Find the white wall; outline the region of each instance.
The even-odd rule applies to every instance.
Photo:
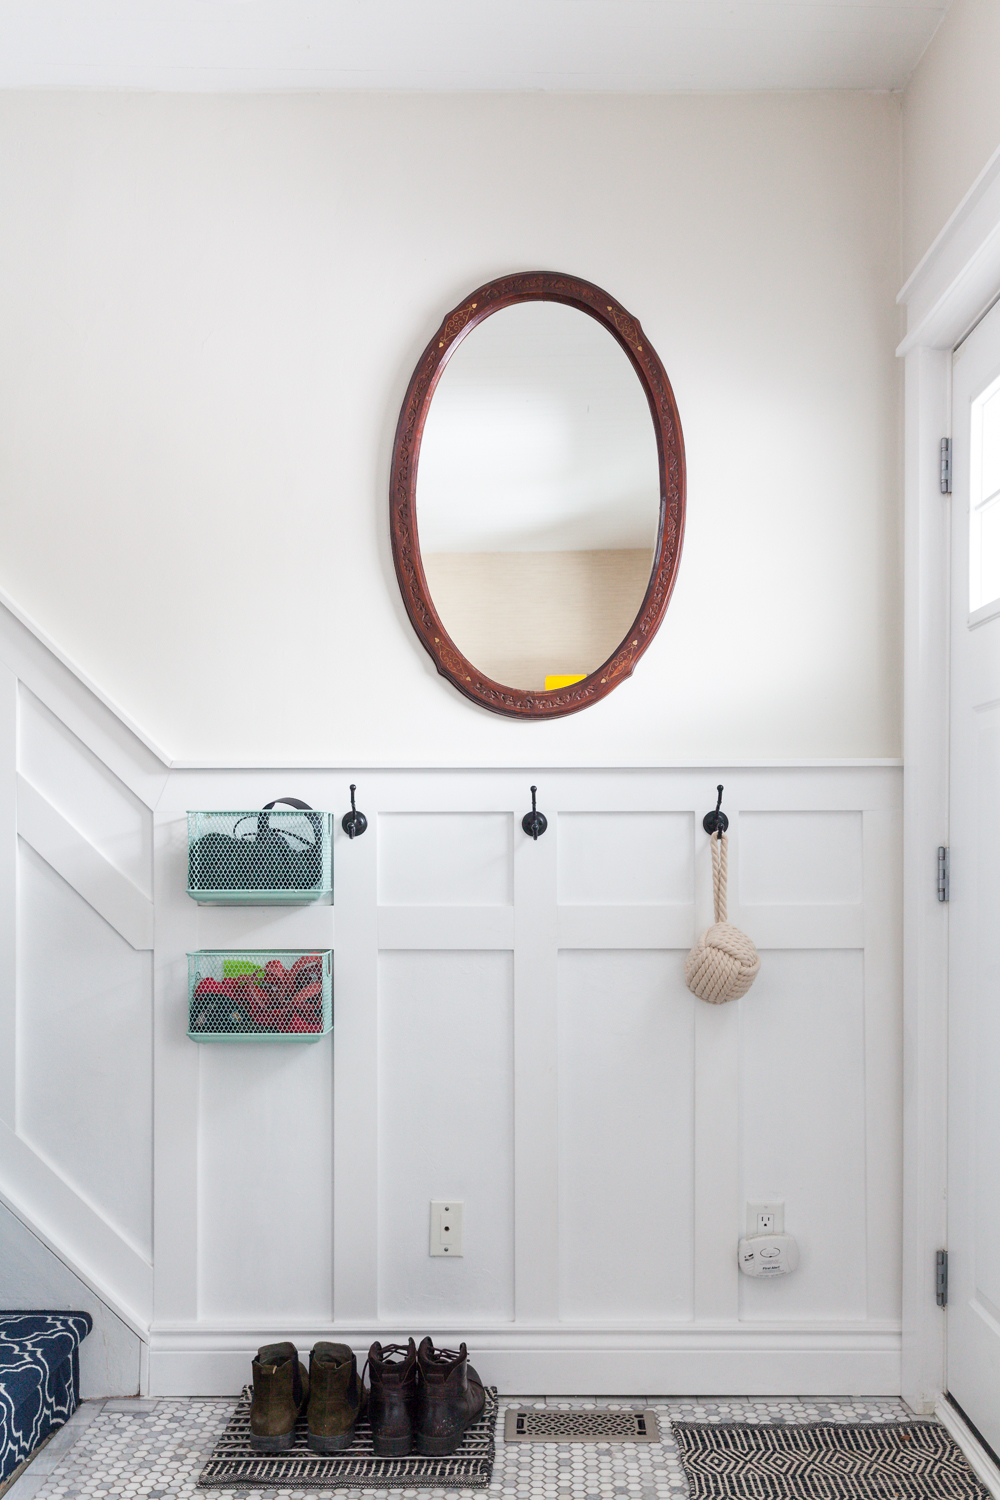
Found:
[[[1000,91],[996,88],[1000,53],[1000,3],[996,0],[953,0],[903,95],[903,275],[908,277],[1000,145]]]
[[[0,608],[0,1192],[149,1347],[153,1390],[234,1391],[260,1338],[467,1333],[503,1388],[892,1392],[899,1384],[898,768],[749,769],[747,763],[898,754],[895,291],[898,280],[898,105],[887,97],[844,95],[701,98],[308,96],[241,98],[0,95],[0,500],[5,540],[0,587],[185,767],[169,769]],[[409,629],[394,583],[386,522],[390,440],[411,367],[444,312],[481,280],[534,265],[570,270],[609,287],[641,320],[673,379],[687,438],[690,481],[686,551],[667,621],[631,681],[591,711],[552,724],[514,724],[474,708],[439,681]],[[259,803],[287,791],[341,814],[352,778],[372,827],[355,845],[338,836],[336,906],[299,913],[199,911],[182,893],[184,809]],[[197,1047],[184,1036],[184,952],[279,940],[336,947],[335,1036],[313,1047]],[[718,1010],[696,1003],[682,984],[682,954],[709,912],[708,853],[699,821],[722,778],[734,824],[733,914],[760,943],[765,968],[747,1000]],[[741,1286],[734,1253],[747,1197],[783,1197],[805,1253],[800,1274],[776,1288]],[[426,1200],[458,1189],[466,1198],[468,1256],[443,1268],[425,1256]],[[426,1083],[452,1098],[463,1129],[416,1157],[412,1125]],[[533,779],[552,827],[536,846],[518,828]],[[622,1257],[601,1206],[622,1194],[637,1232]],[[846,1221],[864,1248],[854,1275],[825,1248]],[[252,1160],[255,1105],[280,1098],[301,1106],[272,1122]],[[293,778],[238,768],[285,760],[307,767]],[[289,1277],[283,1224],[295,1224],[296,1276]],[[802,1132],[773,1135],[773,1105]]]
[[[0,502],[4,535],[0,588],[173,756],[193,760],[382,764],[654,764],[899,754],[896,292],[898,281],[899,106],[891,97],[844,94],[652,98],[603,96],[280,96],[229,98],[36,93],[0,96]],[[640,319],[674,382],[688,446],[690,519],[677,589],[663,628],[632,680],[588,712],[544,725],[511,723],[475,708],[441,682],[411,632],[398,597],[387,542],[387,481],[392,434],[411,367],[444,313],[473,286],[502,272],[539,266],[570,271],[606,286]]]

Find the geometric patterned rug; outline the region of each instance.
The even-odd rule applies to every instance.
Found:
[[[785,1425],[672,1423],[692,1500],[990,1500],[988,1494],[943,1426],[936,1423],[916,1421],[881,1425]]]
[[[298,1490],[428,1488],[482,1489],[490,1486],[495,1456],[495,1430],[498,1408],[497,1389],[486,1387],[486,1404],[481,1417],[467,1429],[455,1454],[440,1458],[411,1455],[398,1458],[378,1458],[374,1454],[370,1427],[366,1419],[358,1419],[351,1448],[334,1455],[317,1455],[308,1448],[306,1415],[302,1414],[297,1421],[292,1448],[280,1454],[262,1454],[249,1447],[250,1386],[244,1388],[235,1411],[196,1482],[198,1488],[288,1488]]]

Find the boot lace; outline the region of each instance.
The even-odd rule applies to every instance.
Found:
[[[389,1372],[401,1371],[404,1367],[409,1353],[409,1345],[393,1344],[382,1346],[382,1367],[384,1371],[388,1362]],[[369,1355],[365,1362],[361,1377],[362,1388],[371,1363]],[[402,1356],[397,1359],[386,1359],[392,1356]]]
[[[387,1362],[387,1357],[392,1356],[402,1356],[398,1361],[393,1361],[396,1368],[404,1364],[409,1353],[409,1346],[400,1344],[389,1344],[382,1347],[382,1357],[383,1367]]]

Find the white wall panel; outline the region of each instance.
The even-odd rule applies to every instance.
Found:
[[[19,734],[18,763],[21,773],[112,864],[147,896],[152,895],[152,823],[147,806],[29,690],[22,685],[19,694]]]
[[[900,1315],[902,1286],[903,1199],[902,1192],[903,1117],[902,912],[902,821],[897,811],[869,811],[864,814],[865,905],[864,964],[865,1008],[866,1178],[868,1235],[866,1260],[869,1319],[894,1319]]]
[[[17,1132],[146,1260],[151,1253],[151,969],[149,953],[135,951],[28,846],[19,839],[19,965],[17,1019]]]
[[[681,904],[693,901],[694,877],[694,819],[691,813],[613,812],[561,813],[559,820],[558,900],[563,903],[612,905]]]
[[[510,953],[383,953],[379,978],[379,1082],[378,1087],[380,1316],[415,1329],[453,1328],[464,1318],[476,1321],[513,1318],[513,971]],[[464,1202],[464,1258],[429,1257],[429,1202],[451,1196]]]
[[[468,812],[412,813],[383,813],[378,820],[379,860],[379,899],[382,904],[460,905],[507,904],[511,901],[513,817],[509,814]]]
[[[817,811],[775,812],[742,812],[739,825],[740,899],[744,904],[843,904],[859,902],[862,892],[862,821],[860,812]]]
[[[423,1329],[472,1342],[485,1372],[511,1388],[633,1390],[640,1366],[647,1389],[892,1390],[898,1374],[898,773],[870,768],[545,773],[537,779],[550,830],[535,844],[519,830],[532,772],[363,772],[358,796],[371,830],[353,844],[337,836],[335,909],[292,912],[198,910],[183,893],[183,847],[165,834],[185,805],[255,805],[267,787],[259,772],[174,772],[163,805],[157,916],[162,1118],[177,1140],[158,1143],[163,1315],[153,1334],[153,1388],[225,1392],[238,1383],[263,1321],[306,1341],[333,1333],[358,1345]],[[332,1219],[334,1301],[311,1261],[297,1302],[246,1266],[233,1282],[229,1240],[266,1236],[249,1178],[228,1169],[239,1111],[256,1092],[228,1056],[250,1048],[196,1048],[183,1036],[183,953],[191,946],[256,942],[276,931],[336,935],[332,1193],[296,1210],[294,1182],[276,1191],[283,1213],[314,1229],[323,1213]],[[682,985],[683,952],[711,912],[711,863],[701,820],[721,779],[732,820],[731,909],[764,948],[762,978],[738,1006],[699,1005]],[[747,1195],[783,1197],[803,1248],[803,1269],[758,1306],[735,1266]],[[428,1256],[429,1201],[450,1194],[466,1202],[466,1255],[454,1262]],[[833,1219],[843,1211],[857,1219],[860,1263],[849,1272],[826,1249]],[[310,773],[311,801],[342,813],[349,773]],[[599,1216],[610,1191],[627,1204],[631,1237],[616,1247]],[[773,1134],[762,1096],[805,1116],[801,1133]],[[830,1167],[834,1125],[841,1143]]]
[[[743,1201],[785,1200],[785,1229],[799,1240],[801,1263],[794,1275],[768,1282],[740,1277],[741,1316],[748,1319],[864,1319],[867,1313],[866,1096],[864,968],[861,951],[845,950],[807,953],[764,951],[760,976],[740,1007],[740,1084]]]
[[[290,786],[259,770],[172,770],[159,797],[152,906],[140,886],[147,814],[101,768],[103,708],[90,723],[76,699],[73,736],[21,689],[23,766],[6,766],[7,799],[23,826],[16,867],[20,967],[17,1009],[0,1010],[8,1098],[19,1127],[0,1158],[0,1192],[150,1343],[150,1389],[216,1395],[236,1389],[262,1336],[340,1337],[358,1346],[411,1331],[469,1340],[483,1373],[509,1390],[732,1390],[890,1393],[899,1386],[900,1137],[898,772],[870,767],[563,771],[305,771]],[[336,813],[336,907],[201,909],[185,893],[184,808],[255,806],[289,789]],[[314,1045],[196,1045],[186,1037],[185,953],[198,947],[335,946],[334,1035]],[[683,987],[683,953],[711,912],[711,863],[701,820],[721,779],[732,824],[730,913],[758,940],[764,965],[755,987],[736,1006],[705,1007]],[[781,1198],[803,1253],[800,1271],[777,1286],[756,1287],[737,1274],[735,1253],[748,1199]],[[443,1195],[465,1202],[465,1255],[455,1261],[428,1256],[429,1201]],[[156,941],[152,1033],[149,963],[99,916],[110,883]],[[370,830],[352,845],[338,829],[352,778]],[[550,828],[536,844],[519,829],[534,779]],[[60,875],[37,851],[61,831],[74,831]],[[144,787],[144,750],[131,773],[116,739],[116,772]],[[155,1068],[155,1172],[150,1159],[150,1078]],[[36,662],[32,686],[58,707]]]
[[[283,1319],[329,1321],[332,1315],[332,1065],[329,1038],[309,1045],[219,1044],[198,1046],[200,1081],[198,1175],[198,1309],[200,1318],[272,1326]]]
[[[693,1193],[694,998],[684,986],[682,953],[626,950],[617,952],[567,951],[559,956],[559,1226],[560,1314],[568,1320],[632,1319],[643,1322],[693,1316],[693,1227],[690,1210]]]

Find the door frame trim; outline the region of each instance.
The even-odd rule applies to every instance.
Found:
[[[948,936],[947,907],[937,901],[934,876],[936,847],[948,844],[949,577],[951,508],[939,487],[939,443],[951,430],[951,352],[1000,294],[1000,153],[998,149],[896,298],[907,314],[907,332],[896,352],[904,361],[904,545],[903,1038],[904,1088],[903,1111],[902,1397],[918,1412],[931,1414],[946,1390],[945,1319],[934,1298],[935,1252],[947,1245],[947,1042]]]
[[[990,1455],[982,1446],[950,1402],[942,1398],[935,1405],[934,1414],[946,1428],[966,1458],[978,1478],[992,1496],[1000,1500],[1000,1471]]]

